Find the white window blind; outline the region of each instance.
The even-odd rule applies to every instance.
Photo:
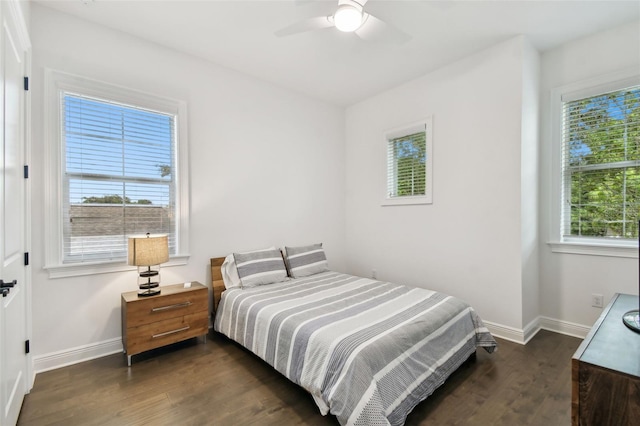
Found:
[[[176,116],[169,114],[69,92],[61,91],[60,95],[61,139],[64,147],[63,174],[63,263],[126,259],[127,237],[133,234],[168,234],[170,254],[176,253],[176,186],[175,181],[176,159]]]
[[[426,131],[423,130],[418,132],[388,139],[387,146],[387,198],[421,196],[426,195],[427,182],[426,181],[426,172],[427,156]]]
[[[634,86],[626,89],[563,102],[562,154],[563,158],[563,182],[562,234],[564,240],[587,238],[630,240],[636,239],[638,235],[638,220],[640,216],[640,86]]]

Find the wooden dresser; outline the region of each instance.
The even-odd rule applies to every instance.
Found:
[[[572,358],[572,426],[613,426],[638,425],[640,420],[640,334],[629,329],[622,323],[622,317],[625,312],[638,308],[638,296],[616,294],[604,310],[602,314]]]
[[[122,330],[123,347],[128,359],[128,363],[130,367],[132,355],[197,336],[204,336],[208,333],[209,317],[209,295],[207,287],[197,282],[191,282],[190,286],[186,287],[182,284],[162,286],[160,295],[145,297],[138,297],[137,291],[122,293],[121,300]]]

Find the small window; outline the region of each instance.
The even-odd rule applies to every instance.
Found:
[[[382,205],[417,204],[428,204],[432,202],[432,174],[431,119],[425,121],[387,132],[385,136],[386,160],[386,195]]]
[[[638,236],[638,220],[640,216],[640,86],[636,85],[591,96],[581,96],[574,100],[569,95],[562,98],[562,131],[563,203],[561,215],[561,233],[563,241],[591,240],[629,242],[635,241]]]

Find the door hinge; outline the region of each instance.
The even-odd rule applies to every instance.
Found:
[[[24,266],[28,266],[29,264],[29,252],[25,252],[24,255]]]
[[[24,165],[24,170],[23,175],[24,173],[24,178],[27,179],[29,178],[29,167],[28,165]]]
[[[24,79],[24,90],[27,91],[29,90],[29,77],[25,76]]]
[[[29,354],[30,352],[30,340],[26,340],[25,343],[25,354]]]

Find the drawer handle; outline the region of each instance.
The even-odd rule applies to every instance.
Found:
[[[158,312],[173,309],[174,309],[191,306],[189,305],[193,304],[189,301],[181,303],[172,305],[152,308],[151,311],[154,312]]]
[[[189,329],[190,328],[187,324],[187,326],[182,328],[165,332],[153,335],[152,336],[153,339],[158,338],[172,334],[181,332]]]

